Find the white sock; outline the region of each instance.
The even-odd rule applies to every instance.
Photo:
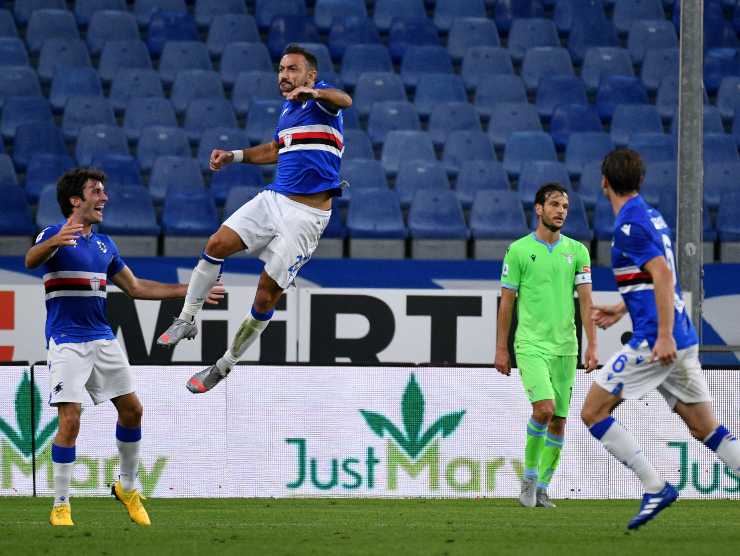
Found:
[[[201,310],[208,293],[217,281],[220,273],[223,260],[211,257],[204,252],[198,263],[194,269],[190,279],[184,304],[179,318],[193,322],[195,316]]]
[[[138,472],[140,447],[141,441],[141,427],[129,428],[117,424],[116,429],[116,435],[117,443],[120,459],[120,471],[119,478],[121,485],[125,491],[130,491],[135,489],[135,482]]]
[[[740,443],[732,433],[721,424],[717,429],[704,439],[704,443],[717,454],[718,458],[722,461],[734,472],[736,476],[740,477]]]
[[[65,504],[69,504],[69,492],[74,462],[68,463],[63,463],[53,462],[55,493],[54,506]]]
[[[656,493],[664,488],[665,482],[644,455],[641,449],[632,436],[622,425],[612,418],[612,416],[592,426],[589,431],[604,445],[608,452],[633,471],[640,479],[647,493]]]
[[[255,312],[253,308],[252,313],[244,320],[235,337],[230,348],[226,352],[215,364],[223,376],[228,374],[233,366],[237,364],[241,357],[245,352],[259,337],[269,324],[273,312],[262,314]],[[255,315],[259,317],[255,319]]]

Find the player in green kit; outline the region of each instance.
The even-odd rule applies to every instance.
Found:
[[[498,317],[495,368],[507,377],[511,371],[508,341],[516,297],[518,322],[514,343],[517,363],[528,398],[532,405],[532,414],[527,426],[525,453],[525,465],[520,502],[525,507],[555,507],[548,497],[547,488],[559,461],[564,439],[565,426],[578,359],[578,350],[575,322],[574,291],[578,293],[581,316],[588,340],[588,347],[585,354],[586,373],[597,367],[595,326],[591,318],[591,277],[589,252],[583,244],[560,233],[568,212],[568,195],[566,189],[557,183],[549,183],[542,186],[535,195],[534,209],[538,218],[538,225],[534,232],[512,243],[504,258],[501,280],[501,300]]]

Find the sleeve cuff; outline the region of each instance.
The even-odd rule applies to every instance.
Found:
[[[502,282],[501,285],[503,287],[514,291],[518,291],[518,286]]]

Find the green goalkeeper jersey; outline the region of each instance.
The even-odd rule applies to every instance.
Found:
[[[501,286],[518,291],[517,312],[518,323],[515,338],[515,350],[520,353],[540,353],[562,356],[578,355],[575,321],[574,290],[577,285],[591,283],[590,259],[589,252],[583,244],[561,234],[560,238],[554,245],[548,245],[532,233],[512,243],[505,256],[502,271]]]

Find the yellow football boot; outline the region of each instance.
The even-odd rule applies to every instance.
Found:
[[[51,513],[49,521],[52,526],[74,526],[71,516],[71,506],[68,504],[61,504],[53,507]]]
[[[145,498],[137,490],[125,491],[121,485],[120,481],[116,481],[112,487],[111,493],[125,506],[132,521],[139,525],[148,526],[152,524],[147,512],[142,503]]]

